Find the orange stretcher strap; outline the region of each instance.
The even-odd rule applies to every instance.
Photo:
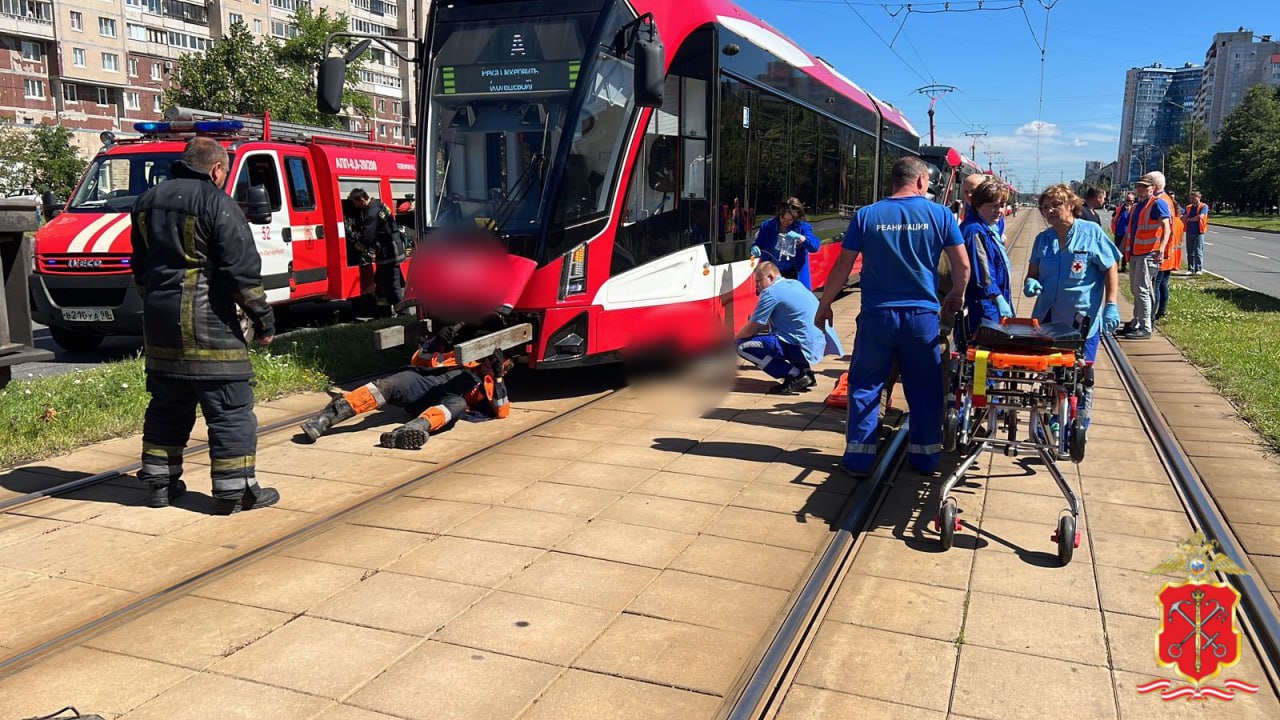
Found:
[[[990,366],[999,370],[1009,370],[1013,369],[1043,372],[1052,367],[1071,367],[1075,365],[1077,359],[1073,351],[1057,352],[1042,354],[1030,354],[1007,352],[980,351],[970,348],[967,354],[967,359],[974,363],[978,354],[986,353]],[[975,367],[975,378],[977,372]]]
[[[848,372],[841,374],[833,390],[828,396],[825,403],[828,407],[840,409],[846,409],[848,406]]]

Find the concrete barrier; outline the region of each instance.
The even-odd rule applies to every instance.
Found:
[[[32,248],[29,234],[39,227],[39,199],[32,197],[11,198],[0,198],[0,269],[3,281],[3,290],[0,294],[0,387],[4,387],[11,379],[13,365],[52,359],[53,355],[50,351],[35,349],[30,313],[28,279],[31,270]]]

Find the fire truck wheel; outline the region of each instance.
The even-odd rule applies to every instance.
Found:
[[[51,326],[50,331],[52,338],[59,346],[68,351],[75,352],[87,352],[96,348],[103,342],[103,335],[60,327]]]

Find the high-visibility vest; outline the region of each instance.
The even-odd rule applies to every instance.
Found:
[[[1165,271],[1174,271],[1180,269],[1182,263],[1185,231],[1185,224],[1180,216],[1174,215],[1170,217],[1171,227],[1171,238],[1166,247],[1160,270]]]
[[[1186,208],[1186,214],[1197,219],[1199,228],[1199,234],[1205,234],[1207,227],[1207,213],[1200,214],[1201,209],[1208,207],[1203,203],[1193,205],[1189,204]]]
[[[1161,235],[1162,223],[1158,220],[1153,220],[1150,216],[1155,203],[1159,199],[1166,194],[1161,193],[1154,193],[1142,206],[1138,212],[1138,220],[1132,242],[1132,252],[1134,256],[1144,255],[1155,251],[1160,247],[1162,239]],[[1172,209],[1173,205],[1170,209],[1170,215],[1173,216]]]

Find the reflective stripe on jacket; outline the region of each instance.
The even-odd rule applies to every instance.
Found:
[[[1162,227],[1161,220],[1151,220],[1151,211],[1157,201],[1163,197],[1164,192],[1155,193],[1143,204],[1138,212],[1138,216],[1132,244],[1132,254],[1136,256],[1148,254],[1160,248],[1162,239],[1161,235]],[[1171,207],[1169,215],[1173,215]],[[1166,205],[1170,204],[1166,199]]]

